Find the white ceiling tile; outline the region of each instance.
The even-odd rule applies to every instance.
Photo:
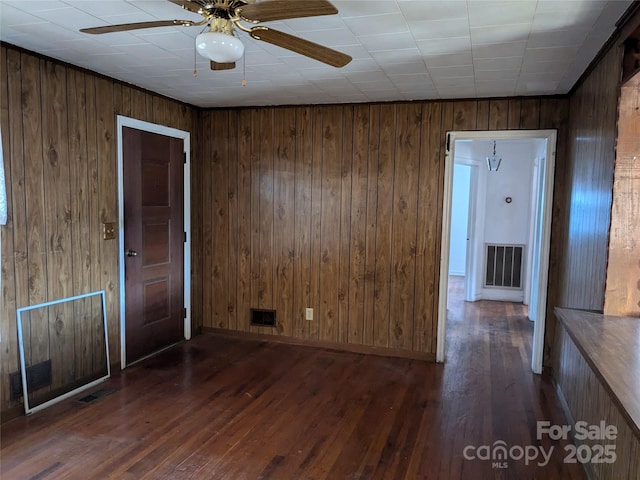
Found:
[[[364,93],[394,92],[398,91],[397,87],[391,82],[368,82],[364,83],[357,84],[358,89]]]
[[[372,58],[382,65],[391,65],[422,61],[422,56],[417,48],[409,48],[411,49],[393,50],[371,52]]]
[[[427,73],[426,66],[422,60],[413,62],[405,63],[400,63],[391,65],[390,68],[386,69],[388,75],[391,76],[401,75],[416,74],[422,74]]]
[[[342,18],[355,17],[359,17],[375,15],[399,13],[399,7],[394,1],[374,1],[352,0],[337,0],[332,2],[339,10]]]
[[[44,20],[38,16],[27,13],[4,2],[0,2],[0,18],[2,22],[2,30],[8,27],[19,25],[39,24],[46,23],[46,20]]]
[[[282,62],[288,65],[288,68],[299,69],[318,68],[322,68],[333,72],[334,68],[314,59],[300,55],[293,55],[291,56],[287,56],[279,57]]]
[[[42,23],[40,24],[25,24],[12,26],[14,30],[22,33],[26,33],[32,35],[35,41],[44,48],[49,47],[52,42],[46,40],[49,37],[55,37],[57,41],[74,40],[80,40],[86,38],[86,36],[76,31],[66,29],[57,25],[50,23]]]
[[[503,84],[495,82],[479,82],[476,86],[476,90],[478,95],[487,96],[511,96],[515,94],[516,90],[516,84]]]
[[[67,4],[63,2],[54,0],[48,0],[44,1],[32,0],[24,1],[26,0],[3,0],[2,3],[5,3],[10,6],[32,12],[46,12],[55,10],[68,8]]]
[[[475,89],[471,90],[466,88],[438,88],[438,93],[440,97],[444,99],[471,98],[475,97],[476,95]]]
[[[473,66],[471,65],[465,65],[463,66],[437,67],[429,67],[429,72],[430,76],[434,79],[434,82],[439,79],[448,78],[456,78],[465,77],[472,78],[474,77]]]
[[[355,60],[358,59],[370,59],[372,58],[368,50],[364,48],[361,44],[356,45],[349,45],[341,46],[335,49],[350,56]]]
[[[125,14],[102,16],[99,18],[107,24],[111,25],[112,24],[135,23],[140,22],[155,21],[157,19],[145,11],[139,10],[138,11]],[[178,29],[178,27],[155,27],[155,28],[136,30],[133,32],[151,32],[156,31],[160,28],[167,29]],[[190,27],[199,32],[204,27]],[[180,29],[188,30],[188,27],[180,27]],[[87,26],[100,26],[97,24]],[[173,17],[168,19],[173,20]]]
[[[436,89],[431,90],[425,89],[426,90],[406,91],[402,91],[400,92],[402,96],[402,100],[411,101],[428,100],[441,98],[440,97]]]
[[[354,103],[363,103],[371,100],[366,95],[361,92],[357,94],[353,93],[344,94],[344,95],[335,94],[334,97],[337,102]],[[314,103],[320,103],[319,101]],[[309,103],[308,101],[304,103]]]
[[[520,55],[516,57],[479,58],[474,58],[473,62],[474,66],[474,71],[477,72],[485,70],[511,70],[520,68],[522,64],[523,59]]]
[[[396,13],[397,14],[374,15],[363,17],[344,18],[344,22],[348,27],[356,36],[400,33],[409,31],[408,26],[402,14]]]
[[[411,0],[409,1],[403,1],[399,2],[400,9],[408,21],[412,22],[425,20],[428,21],[458,18],[467,18],[467,6],[465,1],[459,0]]]
[[[470,0],[467,4],[469,13],[469,22],[471,27],[496,26],[506,24],[531,23],[536,9],[537,1],[533,0],[505,1],[494,1],[484,2]]]
[[[364,72],[350,72],[345,75],[352,83],[356,84],[360,83],[375,82],[385,82],[389,80],[385,73],[379,70],[378,71]]]
[[[471,42],[469,37],[457,37],[453,38],[434,40],[421,40],[417,41],[418,48],[423,55],[427,56],[431,55],[454,54],[471,51]]]
[[[541,32],[532,32],[529,38],[527,45],[528,48],[537,48],[559,46],[581,46],[590,31],[591,30],[578,28],[578,29]]]
[[[175,31],[163,33],[156,32],[152,32],[136,35],[141,39],[147,42],[155,45],[167,51],[176,51],[185,50],[195,53],[195,44],[194,39],[186,35],[179,31]]]
[[[465,65],[472,66],[472,60],[471,53],[467,52],[458,53],[447,55],[441,55],[425,56],[424,60],[426,64],[429,69],[433,67],[445,67]]]
[[[565,93],[569,90],[614,29],[616,23],[632,0],[510,0],[334,0],[340,15],[303,18],[267,23],[269,27],[328,46],[352,56],[353,60],[345,68],[337,69],[282,48],[253,39],[244,32],[237,32],[246,47],[246,54],[232,71],[211,72],[206,59],[194,57],[193,40],[203,27],[167,27],[97,35],[79,34],[78,28],[101,25],[179,18],[200,20],[200,16],[184,10],[166,0],[70,0],[66,1],[0,0],[0,40],[31,50],[200,106],[230,106],[378,101],[426,98],[461,98]],[[250,83],[246,88],[240,87],[243,77]],[[199,73],[193,78],[194,59]]]
[[[341,17],[335,16],[321,16],[319,17],[313,17],[294,19],[288,20],[279,25],[273,22],[266,23],[270,28],[283,29],[282,24],[286,25],[286,28],[291,29],[291,31],[300,34],[322,30],[334,30],[347,28],[346,27]]]
[[[559,81],[549,80],[545,78],[533,77],[522,77],[518,83],[516,90],[518,93],[526,95],[536,95],[548,90],[557,88]]]
[[[358,39],[364,48],[371,52],[378,51],[384,51],[402,49],[415,48],[416,44],[415,41],[410,32],[402,32],[404,33],[399,33],[375,35],[368,35],[358,36]]]
[[[590,28],[594,25],[601,13],[601,10],[581,10],[575,9],[575,10],[538,13],[534,16],[532,27],[532,32],[540,32],[560,30],[565,30],[573,28]]]
[[[377,62],[372,58],[367,58],[357,59],[357,58],[352,60],[349,64],[339,70],[343,72],[369,71],[378,69],[380,68]]]
[[[78,10],[66,5],[66,8],[60,8],[55,10],[45,11],[38,11],[37,16],[48,22],[55,24],[67,29],[76,31],[89,26],[93,26],[104,25],[105,23],[101,22],[92,15]]]
[[[261,67],[268,65],[273,66],[273,72],[276,72],[289,70],[289,67],[277,57],[268,54],[256,52],[245,52],[245,60],[248,65]]]
[[[473,77],[459,77],[455,78],[434,78],[433,81],[434,86],[439,90],[442,88],[474,88],[475,84],[475,81]]]
[[[136,14],[140,12],[140,11],[133,3],[115,0],[88,1],[86,0],[65,0],[65,3],[94,16],[99,17],[111,15],[119,15]],[[177,8],[176,11],[176,15],[179,15],[181,9]],[[152,3],[160,3],[158,2],[149,2]]]
[[[475,76],[476,80],[481,81],[492,81],[499,80],[512,79],[517,80],[520,74],[520,69],[515,70],[487,70],[479,71],[475,72]]]
[[[546,81],[559,81],[561,78],[561,74],[551,72],[541,71],[536,72],[526,73],[521,73],[518,82],[537,80]]]
[[[330,47],[338,47],[352,45],[359,45],[359,41],[347,28],[340,28],[342,29],[322,30],[312,31],[304,33],[303,37],[307,40]]]
[[[524,59],[526,61],[534,61],[538,62],[547,61],[558,61],[563,60],[567,61],[572,59],[578,51],[578,47],[564,47],[542,48],[527,48],[525,52]]]
[[[408,24],[412,34],[416,40],[441,39],[455,37],[467,37],[471,34],[467,17],[459,18],[445,19],[434,21],[418,21],[408,20]]]
[[[511,42],[526,41],[529,35],[531,27],[531,23],[522,23],[518,24],[511,24],[483,27],[472,27],[470,30],[471,40],[474,46],[483,44],[487,44]]]
[[[472,48],[474,59],[491,59],[505,57],[515,57],[524,55],[526,47],[526,41],[521,41],[519,42],[514,42],[478,45],[473,45]]]
[[[543,72],[556,74],[562,74],[562,75],[566,72],[567,62],[562,60],[556,61],[544,61],[546,62],[531,61],[526,59],[523,63],[521,70],[521,74],[525,74]]]
[[[485,91],[493,89],[511,90],[512,91],[516,88],[518,81],[517,79],[495,79],[493,80],[480,80],[476,82],[476,88],[479,90],[483,90]]]
[[[191,12],[176,5],[168,1],[136,0],[129,0],[128,3],[142,11],[143,11],[155,18],[167,20],[175,19],[198,20],[202,18],[199,14]]]
[[[402,86],[404,87],[418,85],[423,85],[425,84],[432,85],[432,81],[428,73],[415,73],[417,74],[394,75],[389,75],[389,77],[393,83],[397,86]]]
[[[330,68],[322,67],[316,67],[314,68],[297,69],[296,72],[302,76],[312,81],[317,81],[326,79],[330,79],[339,78],[343,77],[346,73],[343,68],[339,70]]]

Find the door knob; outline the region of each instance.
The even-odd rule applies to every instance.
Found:
[[[129,257],[133,257],[137,256],[137,251],[130,249],[128,249],[126,253],[127,256]]]

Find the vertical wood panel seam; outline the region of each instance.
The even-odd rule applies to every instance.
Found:
[[[418,245],[420,209],[421,207],[420,202],[422,187],[420,180],[421,179],[422,165],[422,136],[423,130],[422,125],[424,106],[424,104],[420,104],[420,125],[418,139],[418,152],[417,159],[418,163],[417,178],[416,203],[417,206],[415,214],[414,257],[414,276],[413,287],[414,295],[412,321],[412,329],[409,349],[413,351],[415,349],[416,327],[416,299],[418,294],[417,289],[418,282],[417,279],[417,266],[419,253],[418,250]]]
[[[391,335],[391,326],[393,322],[391,315],[391,296],[394,273],[396,267],[393,263],[394,245],[393,236],[396,213],[395,206],[396,176],[397,152],[397,138],[398,106],[394,104],[394,112],[393,123],[394,127],[393,131],[394,135],[392,160],[393,158],[393,170],[391,178],[392,184],[391,199],[392,203],[391,214],[391,223],[390,227],[391,237],[391,243],[389,253],[389,261],[390,265],[389,274],[389,298],[387,304],[387,346],[389,346]]]
[[[368,278],[368,269],[372,267],[367,263],[368,257],[366,247],[370,229],[368,224],[369,216],[369,195],[367,194],[365,198],[365,221],[364,238],[365,242],[364,267],[364,274],[365,276],[363,280],[364,286],[363,290],[364,294],[362,322],[361,328],[362,344],[366,344],[365,328],[367,321],[370,321],[373,329],[373,316],[370,320],[366,318],[367,306],[366,308],[367,296],[367,282],[370,289],[375,286],[375,254],[374,258],[373,278]],[[367,148],[366,171],[367,173],[367,192],[369,191],[372,172],[370,172],[370,167],[371,161],[370,157],[371,131],[371,106],[367,106],[367,126],[366,130]],[[374,255],[376,246],[375,241],[375,233],[376,229],[374,227],[373,232],[373,249]],[[373,305],[370,312],[375,316]],[[377,202],[377,187],[376,189],[376,204]]]

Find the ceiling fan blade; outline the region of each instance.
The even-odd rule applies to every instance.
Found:
[[[222,63],[211,61],[210,62],[210,66],[211,70],[215,71],[226,70],[234,69],[236,65],[235,62],[226,63]]]
[[[189,0],[169,0],[170,2],[175,4],[186,10],[190,11],[194,13],[202,13],[202,5],[195,1]]]
[[[337,14],[338,10],[328,0],[300,0],[293,2],[290,0],[272,0],[239,7],[235,11],[238,16],[243,20],[254,23],[306,17]]]
[[[351,57],[338,51],[329,48],[286,33],[265,27],[260,26],[251,29],[250,34],[253,38],[267,42],[272,44],[292,51],[335,67],[342,67],[348,64],[352,59]]]
[[[80,32],[91,34],[100,34],[133,30],[158,27],[171,26],[188,26],[199,25],[199,22],[195,22],[188,20],[167,20],[165,21],[156,21],[121,24],[80,29]]]

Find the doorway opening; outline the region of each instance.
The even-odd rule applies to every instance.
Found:
[[[489,300],[520,303],[529,306],[523,310],[533,322],[532,371],[542,373],[542,366],[546,305],[556,140],[556,130],[449,132],[447,138],[443,211],[437,342],[436,360],[444,362],[448,297],[467,302]],[[492,163],[493,171],[489,171],[489,158],[493,156],[495,143],[495,155],[503,160]]]
[[[150,348],[149,354],[142,353],[134,358],[128,358],[127,330],[132,331],[132,321],[141,322],[141,327],[156,325],[165,330],[167,311],[173,319],[183,319],[182,325],[176,325],[180,331],[176,334],[188,340],[191,336],[190,256],[190,133],[172,128],[118,115],[117,119],[118,151],[118,217],[121,363],[123,368],[156,353],[171,345],[144,345],[139,351]],[[167,138],[172,160],[168,163],[153,157],[163,154],[162,142],[158,143],[148,160],[144,160],[144,143],[132,143],[131,133],[137,131],[143,137]],[[139,222],[133,221],[140,246],[132,248],[131,242],[132,212],[148,217],[138,229]],[[131,296],[131,284],[133,275],[126,275],[127,262],[131,273],[136,272],[141,289]],[[176,255],[180,259],[178,271],[173,274],[163,272]],[[134,150],[142,163],[131,169],[131,154],[126,152],[135,144]],[[139,187],[142,193],[132,202],[127,192]],[[127,320],[127,312],[132,313],[132,301],[138,302],[136,314]],[[162,210],[175,209],[170,205],[178,205],[178,211],[163,217]],[[138,187],[132,183],[132,175],[142,182]],[[151,190],[142,190],[144,182],[150,183]],[[181,225],[180,232],[174,229],[177,219]],[[177,284],[180,288],[174,292],[172,284]],[[139,339],[146,343],[145,332]],[[182,297],[175,301],[175,293]],[[179,183],[173,183],[177,175]],[[179,155],[179,164],[174,163]],[[181,190],[181,195],[172,194]],[[175,333],[166,337],[175,338]],[[143,249],[138,256],[137,249]],[[178,302],[182,308],[177,308]]]

